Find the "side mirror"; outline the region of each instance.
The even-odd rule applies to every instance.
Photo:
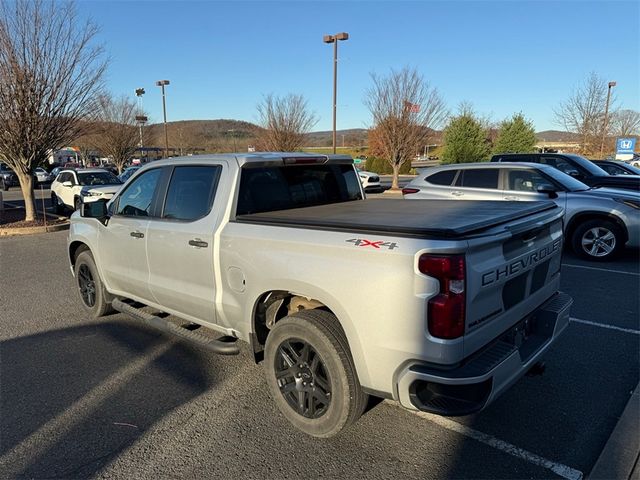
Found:
[[[62,183],[62,186],[65,187],[72,187],[73,185],[74,184],[70,181],[66,181]]]
[[[550,197],[548,198],[554,199],[558,197],[557,193],[557,188],[550,184],[541,184],[536,188],[537,192],[541,193],[546,194]]]
[[[106,203],[106,200],[97,200],[99,201],[90,202],[86,203],[82,201],[80,208],[80,216],[87,218],[95,218],[106,224],[106,220],[108,217],[108,212]]]

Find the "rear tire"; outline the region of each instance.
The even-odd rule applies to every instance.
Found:
[[[84,250],[77,256],[74,269],[76,284],[79,291],[81,303],[84,308],[93,318],[97,318],[113,312],[110,301],[111,297],[106,290],[99,275],[92,253],[88,250]]]
[[[597,261],[607,261],[617,256],[624,247],[624,233],[621,227],[614,222],[602,219],[594,219],[586,221],[578,226],[573,233],[571,241],[574,252],[584,258]]]
[[[267,337],[265,351],[266,378],[271,394],[283,415],[297,428],[311,436],[325,438],[334,436],[357,420],[362,415],[369,397],[362,391],[345,336],[335,316],[323,310],[304,310],[286,317],[278,322]]]

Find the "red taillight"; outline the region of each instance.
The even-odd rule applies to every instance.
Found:
[[[419,259],[418,266],[419,272],[439,280],[440,288],[439,294],[428,301],[428,324],[429,332],[435,337],[446,339],[458,338],[464,334],[465,322],[465,258],[461,255],[436,255],[424,254]]]
[[[403,188],[402,190],[402,194],[404,195],[417,193],[421,190],[414,188]]]

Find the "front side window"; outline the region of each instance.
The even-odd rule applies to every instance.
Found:
[[[510,170],[508,173],[508,190],[527,192],[537,192],[538,186],[551,184],[552,182],[544,177],[539,172],[532,170],[521,170]]]
[[[133,216],[149,216],[151,205],[156,187],[160,178],[161,169],[156,168],[146,172],[133,181],[119,197],[116,215]]]
[[[465,169],[461,171],[461,175],[459,175],[456,184],[459,186],[470,188],[497,189],[498,187],[499,169],[495,168],[490,169],[486,168],[481,169]]]
[[[201,218],[208,214],[212,206],[218,180],[221,170],[221,166],[182,166],[174,169],[169,185],[162,217],[168,219],[191,221]]]

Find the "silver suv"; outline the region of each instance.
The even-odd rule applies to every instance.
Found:
[[[411,199],[505,200],[510,201],[536,201],[550,199],[565,209],[565,233],[575,252],[588,259],[601,260],[610,259],[626,245],[632,247],[640,247],[640,194],[633,191],[602,188],[592,188],[548,165],[519,163],[481,163],[449,165],[422,170],[420,175],[403,189],[404,198]]]

